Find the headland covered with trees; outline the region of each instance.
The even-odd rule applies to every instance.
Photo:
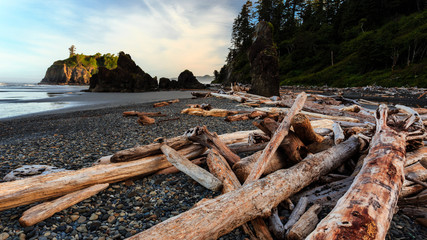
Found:
[[[388,87],[403,86],[427,87],[427,20],[426,1],[422,0],[320,0],[309,1],[297,0],[260,0],[256,1],[248,1],[243,5],[239,14],[234,20],[232,32],[231,45],[225,64],[219,71],[215,70],[215,83],[230,83],[234,82],[251,83],[251,67],[248,58],[248,52],[252,43],[256,24],[261,21],[269,22],[273,28],[273,37],[279,57],[279,72],[281,85],[309,85],[343,87],[377,85]]]

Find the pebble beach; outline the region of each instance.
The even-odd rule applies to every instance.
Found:
[[[215,108],[237,109],[237,103],[227,100],[212,98],[199,99],[183,98],[180,102],[159,108],[153,108],[152,102],[135,103],[126,105],[111,107],[107,105],[101,108],[89,110],[74,109],[50,114],[34,115],[11,119],[0,120],[0,182],[7,173],[23,165],[42,164],[73,170],[89,167],[100,158],[121,150],[151,143],[158,137],[177,137],[192,127],[206,125],[210,131],[220,134],[255,129],[251,121],[225,122],[222,118],[193,116],[180,114],[181,110],[192,104],[208,103]],[[7,239],[124,239],[191,208],[194,204],[204,198],[212,198],[220,194],[206,189],[183,173],[147,176],[112,184],[105,190],[90,198],[56,214],[49,218],[31,227],[20,227],[18,220],[24,211],[35,204],[5,210],[0,213],[0,240]],[[410,218],[399,212],[394,216],[387,239],[427,239],[427,228],[417,224]],[[132,110],[146,112],[161,112],[167,116],[155,117],[156,123],[152,125],[140,126],[134,117],[123,117],[122,112]],[[246,239],[243,231],[239,228],[219,239]],[[158,93],[167,96],[167,91]]]

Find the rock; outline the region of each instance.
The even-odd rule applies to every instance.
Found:
[[[83,224],[79,226],[75,229],[79,232],[83,232],[84,233],[88,232],[87,228],[85,224]]]
[[[279,73],[278,56],[276,48],[273,41],[273,29],[272,24],[262,21],[256,25],[254,41],[249,51],[249,58],[251,69],[252,86],[250,92],[251,93],[268,97],[275,96],[280,96],[279,91]]]
[[[3,179],[5,181],[12,181],[22,179],[33,176],[40,175],[44,175],[57,172],[66,171],[68,171],[66,169],[58,168],[53,166],[43,165],[25,165],[12,171],[6,175]]]
[[[117,68],[110,70],[104,67],[99,67],[98,73],[93,75],[90,79],[90,86],[89,91],[96,92],[138,92],[155,90],[158,88],[157,79],[152,77],[147,73],[146,73],[132,60],[130,55],[123,52],[120,52],[118,57]]]
[[[95,67],[85,67],[80,64],[76,66],[72,67],[67,66],[63,61],[57,61],[51,66],[47,69],[45,76],[40,83],[45,84],[59,84],[82,85],[89,85],[90,82],[90,78],[95,71]]]
[[[205,87],[203,84],[198,81],[191,71],[187,70],[185,70],[179,75],[178,80],[178,86],[179,88],[190,89],[204,89]]]
[[[97,220],[99,216],[97,214],[93,213],[90,217],[89,220],[94,221],[92,220]]]
[[[171,89],[171,80],[167,78],[163,78],[163,77],[159,79],[159,89]]]
[[[86,222],[87,218],[83,216],[80,216],[78,220],[77,221],[78,223],[82,223]]]
[[[9,236],[9,234],[5,232],[4,232],[0,234],[0,240],[6,240]]]

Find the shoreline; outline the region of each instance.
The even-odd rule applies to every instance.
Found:
[[[151,92],[129,93],[104,92],[100,93],[84,92],[75,93],[70,95],[60,95],[53,97],[34,100],[21,101],[21,103],[66,103],[66,106],[61,108],[38,112],[3,118],[0,118],[0,122],[10,120],[14,120],[24,118],[29,118],[37,116],[41,116],[55,114],[62,114],[80,111],[95,110],[114,107],[123,107],[123,106],[139,104],[150,103],[175,99],[187,99],[192,97],[191,92],[193,91],[185,90],[180,91],[155,91]]]

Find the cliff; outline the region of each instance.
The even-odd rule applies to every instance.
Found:
[[[59,60],[53,63],[47,70],[45,76],[39,84],[48,84],[71,85],[89,85],[91,76],[97,72],[100,67],[104,67],[108,69],[113,69],[117,67],[117,63],[118,57],[113,54],[106,54],[102,55],[99,53],[93,55],[75,54],[64,60]]]
[[[91,76],[95,72],[96,68],[91,66],[85,67],[81,65],[70,67],[63,63],[56,63],[55,63],[47,69],[45,76],[40,83],[43,84],[54,84],[77,85],[89,85]]]

